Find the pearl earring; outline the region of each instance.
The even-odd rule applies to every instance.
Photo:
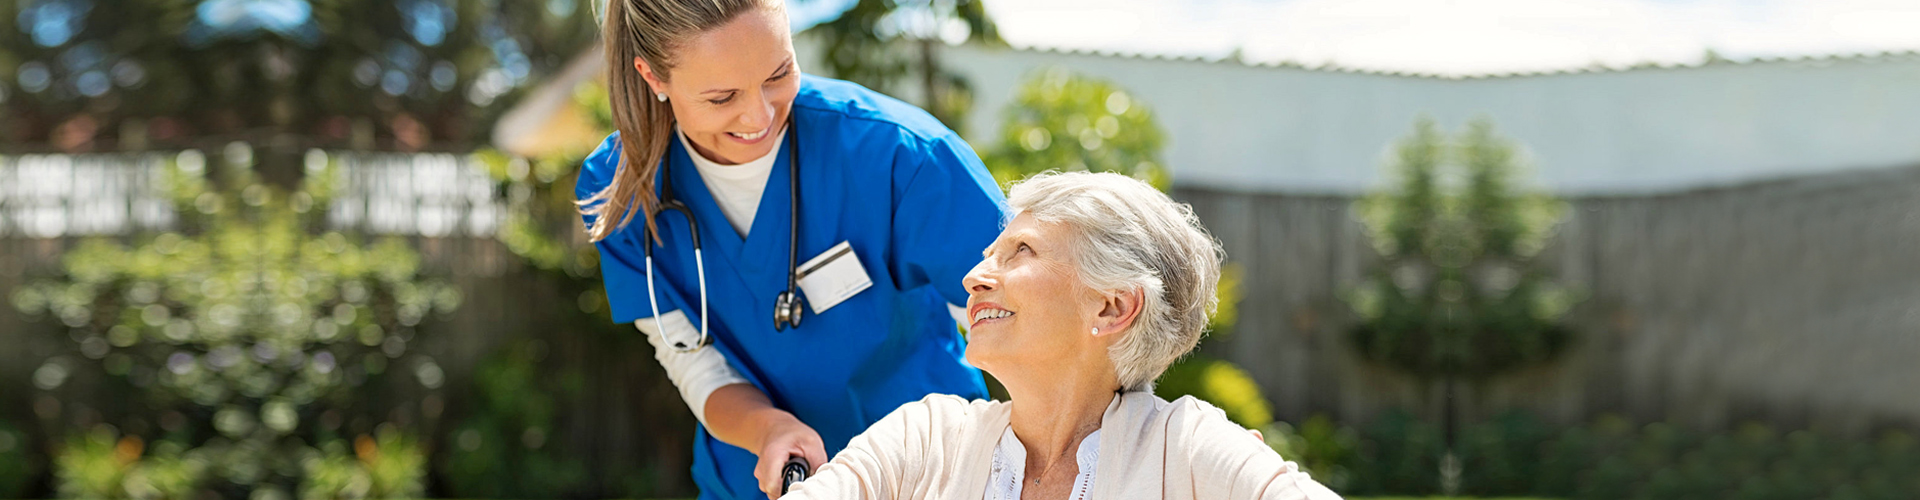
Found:
[[[1095,328],[1092,328],[1092,335],[1095,336],[1099,336],[1099,331],[1097,327],[1093,327]]]
[[[667,101],[667,96],[664,92],[660,92],[655,94],[658,101],[663,102]]]

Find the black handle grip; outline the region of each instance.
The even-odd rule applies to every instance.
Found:
[[[781,494],[786,494],[793,484],[800,482],[806,479],[810,468],[808,461],[800,456],[793,456],[787,461],[782,470],[782,481]]]

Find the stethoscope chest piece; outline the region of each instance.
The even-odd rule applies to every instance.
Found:
[[[801,299],[793,291],[789,290],[780,293],[776,298],[774,317],[776,332],[789,328],[798,328],[801,322],[803,312]]]

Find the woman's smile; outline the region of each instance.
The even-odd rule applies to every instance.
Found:
[[[745,145],[750,145],[760,143],[767,137],[774,134],[770,133],[773,129],[782,124],[770,124],[769,126],[759,131],[746,133],[732,132],[728,132],[723,135],[738,143]]]
[[[1001,307],[997,304],[988,302],[974,304],[970,310],[971,323],[968,329],[974,329],[983,325],[1010,321],[1014,313]]]

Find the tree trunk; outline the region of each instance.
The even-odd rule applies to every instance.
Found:
[[[918,39],[923,90],[922,107],[944,124],[953,127],[957,124],[949,123],[949,118],[940,103],[939,74],[939,67],[936,54],[935,39],[929,38]]]
[[[1457,383],[1454,377],[1449,376],[1443,379],[1444,389],[1443,414],[1442,418],[1444,451],[1439,465],[1440,485],[1441,495],[1450,497],[1458,495],[1462,470],[1462,465],[1455,451],[1456,445],[1457,410],[1456,401]]]

